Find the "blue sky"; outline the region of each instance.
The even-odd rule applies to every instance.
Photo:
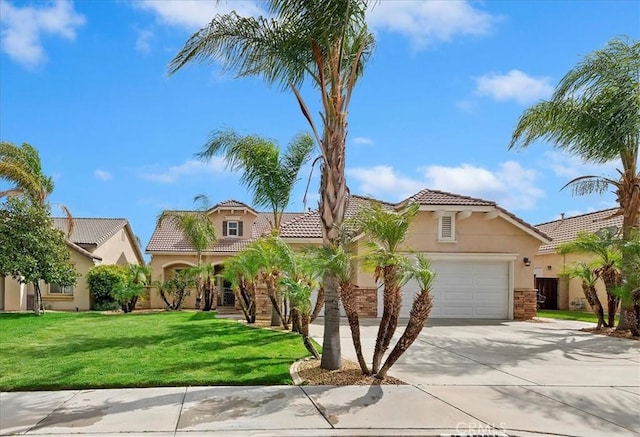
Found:
[[[283,146],[307,126],[292,95],[255,78],[235,79],[232,74],[222,75],[217,64],[192,64],[168,78],[165,67],[192,33],[204,25],[217,13],[235,9],[246,16],[261,14],[260,2],[154,1],[92,1],[60,2],[0,0],[0,139],[18,144],[26,141],[40,150],[45,172],[53,176],[56,186],[50,201],[66,204],[76,217],[127,217],[145,247],[148,242],[158,214],[164,209],[191,209],[194,195],[206,193],[213,203],[231,198],[250,203],[252,198],[219,158],[205,164],[193,159],[212,130],[229,128],[274,139]],[[426,187],[493,200],[533,225],[557,218],[563,211],[569,215],[615,206],[615,195],[576,197],[561,187],[573,177],[585,174],[614,175],[615,163],[597,167],[565,155],[542,142],[522,151],[506,150],[515,123],[525,108],[550,95],[560,78],[586,54],[603,46],[617,34],[640,38],[640,4],[636,1],[392,1],[381,1],[367,17],[376,37],[376,50],[354,94],[350,110],[347,155],[347,179],[351,192],[396,202]],[[289,210],[300,211],[308,166],[293,194]],[[313,178],[307,207],[317,207],[318,177]],[[309,87],[302,90],[311,107],[317,108],[316,94]]]

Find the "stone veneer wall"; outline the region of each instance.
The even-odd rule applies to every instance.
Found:
[[[537,289],[514,289],[514,320],[529,320],[534,318],[537,314]]]
[[[359,288],[355,290],[356,296],[356,304],[358,316],[362,318],[377,318],[377,289],[373,288]]]

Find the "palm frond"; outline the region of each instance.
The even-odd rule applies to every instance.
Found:
[[[617,188],[620,182],[600,176],[586,175],[588,176],[581,176],[573,179],[563,186],[561,190],[571,186],[574,195],[584,195],[596,193],[599,194],[604,194],[611,187]]]

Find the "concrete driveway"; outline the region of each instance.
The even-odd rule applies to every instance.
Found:
[[[578,322],[544,320],[527,322],[498,321],[436,320],[428,321],[420,336],[407,352],[390,370],[390,374],[481,421],[492,424],[498,429],[555,433],[566,435],[606,435],[610,433],[640,432],[640,342],[590,334],[579,329],[594,325]],[[371,360],[378,324],[375,320],[364,320],[361,332],[366,359]],[[343,357],[356,361],[348,324],[341,328]],[[322,322],[312,325],[312,334],[321,344],[323,330]],[[395,338],[400,335],[404,326],[402,321]]]

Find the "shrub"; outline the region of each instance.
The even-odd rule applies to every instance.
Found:
[[[105,306],[109,306],[109,304],[114,303],[118,306],[113,292],[127,282],[128,276],[128,270],[126,267],[117,265],[100,265],[90,269],[87,274],[87,281],[90,293],[95,300],[94,309]]]

